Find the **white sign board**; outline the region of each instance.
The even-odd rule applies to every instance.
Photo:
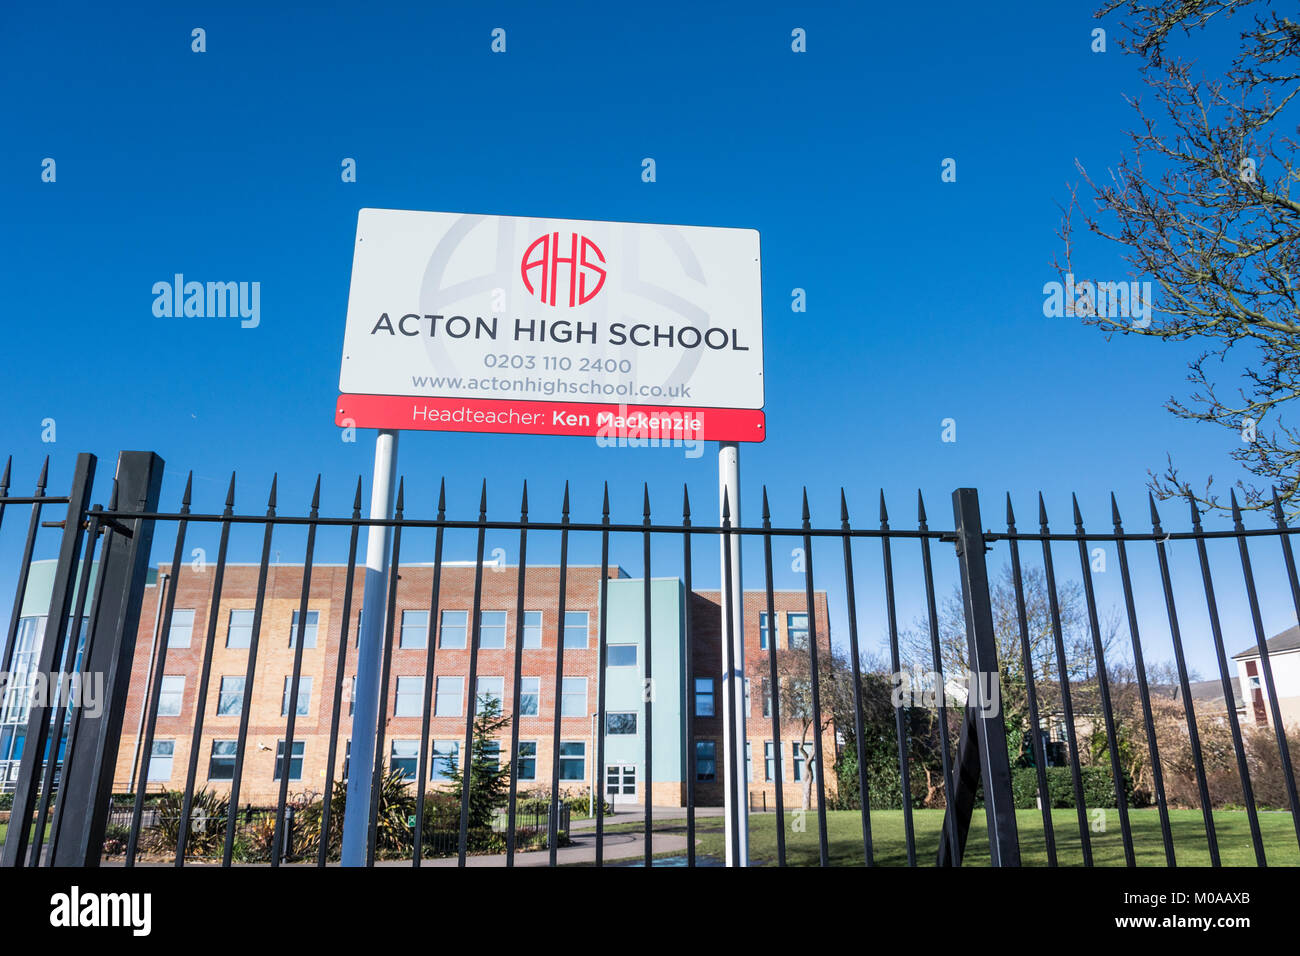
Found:
[[[671,423],[689,437],[753,441],[763,440],[763,360],[759,235],[755,230],[369,209],[359,213],[335,421],[365,427],[517,432],[543,434],[594,434],[614,416],[641,422]]]

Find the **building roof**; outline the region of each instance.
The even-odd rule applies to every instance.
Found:
[[[1222,683],[1218,678],[1213,680],[1193,681],[1189,682],[1189,689],[1193,702],[1207,704],[1218,703],[1221,707],[1223,700]],[[1181,700],[1181,687],[1177,684],[1170,685],[1153,685],[1150,691],[1177,700]],[[1232,677],[1231,682],[1234,699],[1235,709],[1239,710],[1245,707],[1239,677]]]
[[[1266,641],[1267,650],[1270,656],[1275,654],[1300,650],[1300,624],[1287,629],[1273,636]],[[1234,660],[1261,657],[1256,643],[1232,656]]]

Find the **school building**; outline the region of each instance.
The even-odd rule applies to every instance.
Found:
[[[519,707],[513,714],[518,567],[488,566],[482,570],[475,695],[495,698],[520,729],[514,763],[520,792],[552,786],[555,709],[560,713],[559,788],[577,795],[597,785],[615,805],[644,802],[646,697],[652,722],[652,804],[684,807],[688,774],[694,778],[697,806],[723,803],[721,616],[718,592],[688,593],[678,577],[651,578],[650,681],[645,677],[644,582],[612,566],[608,572],[605,762],[596,768],[601,567],[569,565],[561,620],[558,566],[528,566],[525,572]],[[312,566],[292,746],[286,762],[285,741],[303,578],[302,564],[269,565],[250,690],[247,684],[260,570],[256,564],[226,564],[219,602],[212,604],[214,566],[159,567],[145,593],[116,771],[115,792],[133,791],[142,773],[149,791],[185,787],[196,723],[201,721],[194,787],[228,791],[233,777],[244,707],[248,712],[239,803],[273,806],[285,772],[292,796],[323,793],[331,777],[328,764],[336,692],[340,700],[333,779],[346,779],[350,763],[351,720],[364,568],[354,569],[351,613],[342,620],[348,570],[344,564]],[[437,788],[464,749],[476,569],[472,562],[443,562],[436,612],[430,614],[434,567],[403,564],[397,590],[387,696],[383,706],[385,761],[415,781],[420,764],[421,726],[427,692],[431,709],[426,787]],[[774,592],[775,622],[767,620],[765,591],[744,594],[747,789],[751,808],[772,808],[777,785],[790,805],[797,806],[811,766],[799,744],[802,722],[782,721],[780,782],[776,778],[768,680],[770,648],[807,648],[809,629],[804,591]],[[23,661],[33,662],[43,634],[50,575],[34,574],[22,614]],[[22,706],[0,708],[0,788],[15,778],[27,721]],[[164,642],[161,689],[155,734],[147,759],[142,759],[146,694]],[[826,594],[815,592],[816,638],[823,653],[830,649]],[[829,726],[823,734],[828,798],[834,790],[835,733]],[[176,590],[170,629],[162,635],[159,581]],[[694,740],[683,740],[683,707],[694,707]],[[511,726],[499,731],[498,750],[509,754]],[[693,685],[686,687],[684,656],[691,654]],[[205,658],[209,653],[207,692],[199,701]],[[424,687],[429,657],[434,661],[432,687]],[[556,681],[557,648],[563,645],[563,671]],[[8,690],[21,696],[21,675]]]

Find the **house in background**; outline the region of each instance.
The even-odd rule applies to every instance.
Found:
[[[1228,713],[1226,705],[1221,680],[1217,678],[1211,680],[1189,681],[1189,688],[1194,710],[1198,717],[1218,716],[1225,719]],[[1242,693],[1242,680],[1234,677],[1231,681],[1234,709],[1240,722],[1246,720],[1246,706]],[[1181,687],[1175,684],[1162,687],[1152,687],[1152,693],[1166,692],[1176,703],[1183,704]]]
[[[1279,710],[1284,727],[1300,727],[1300,626],[1294,626],[1268,639],[1266,643],[1278,699]],[[1246,719],[1262,726],[1271,725],[1272,715],[1258,647],[1254,644],[1232,656],[1237,665],[1240,684],[1248,690],[1248,711]]]

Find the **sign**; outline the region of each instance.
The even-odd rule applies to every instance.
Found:
[[[635,433],[643,437],[759,442],[765,438],[759,236],[755,230],[363,209],[359,213],[336,413],[337,425],[372,428],[599,436]]]

